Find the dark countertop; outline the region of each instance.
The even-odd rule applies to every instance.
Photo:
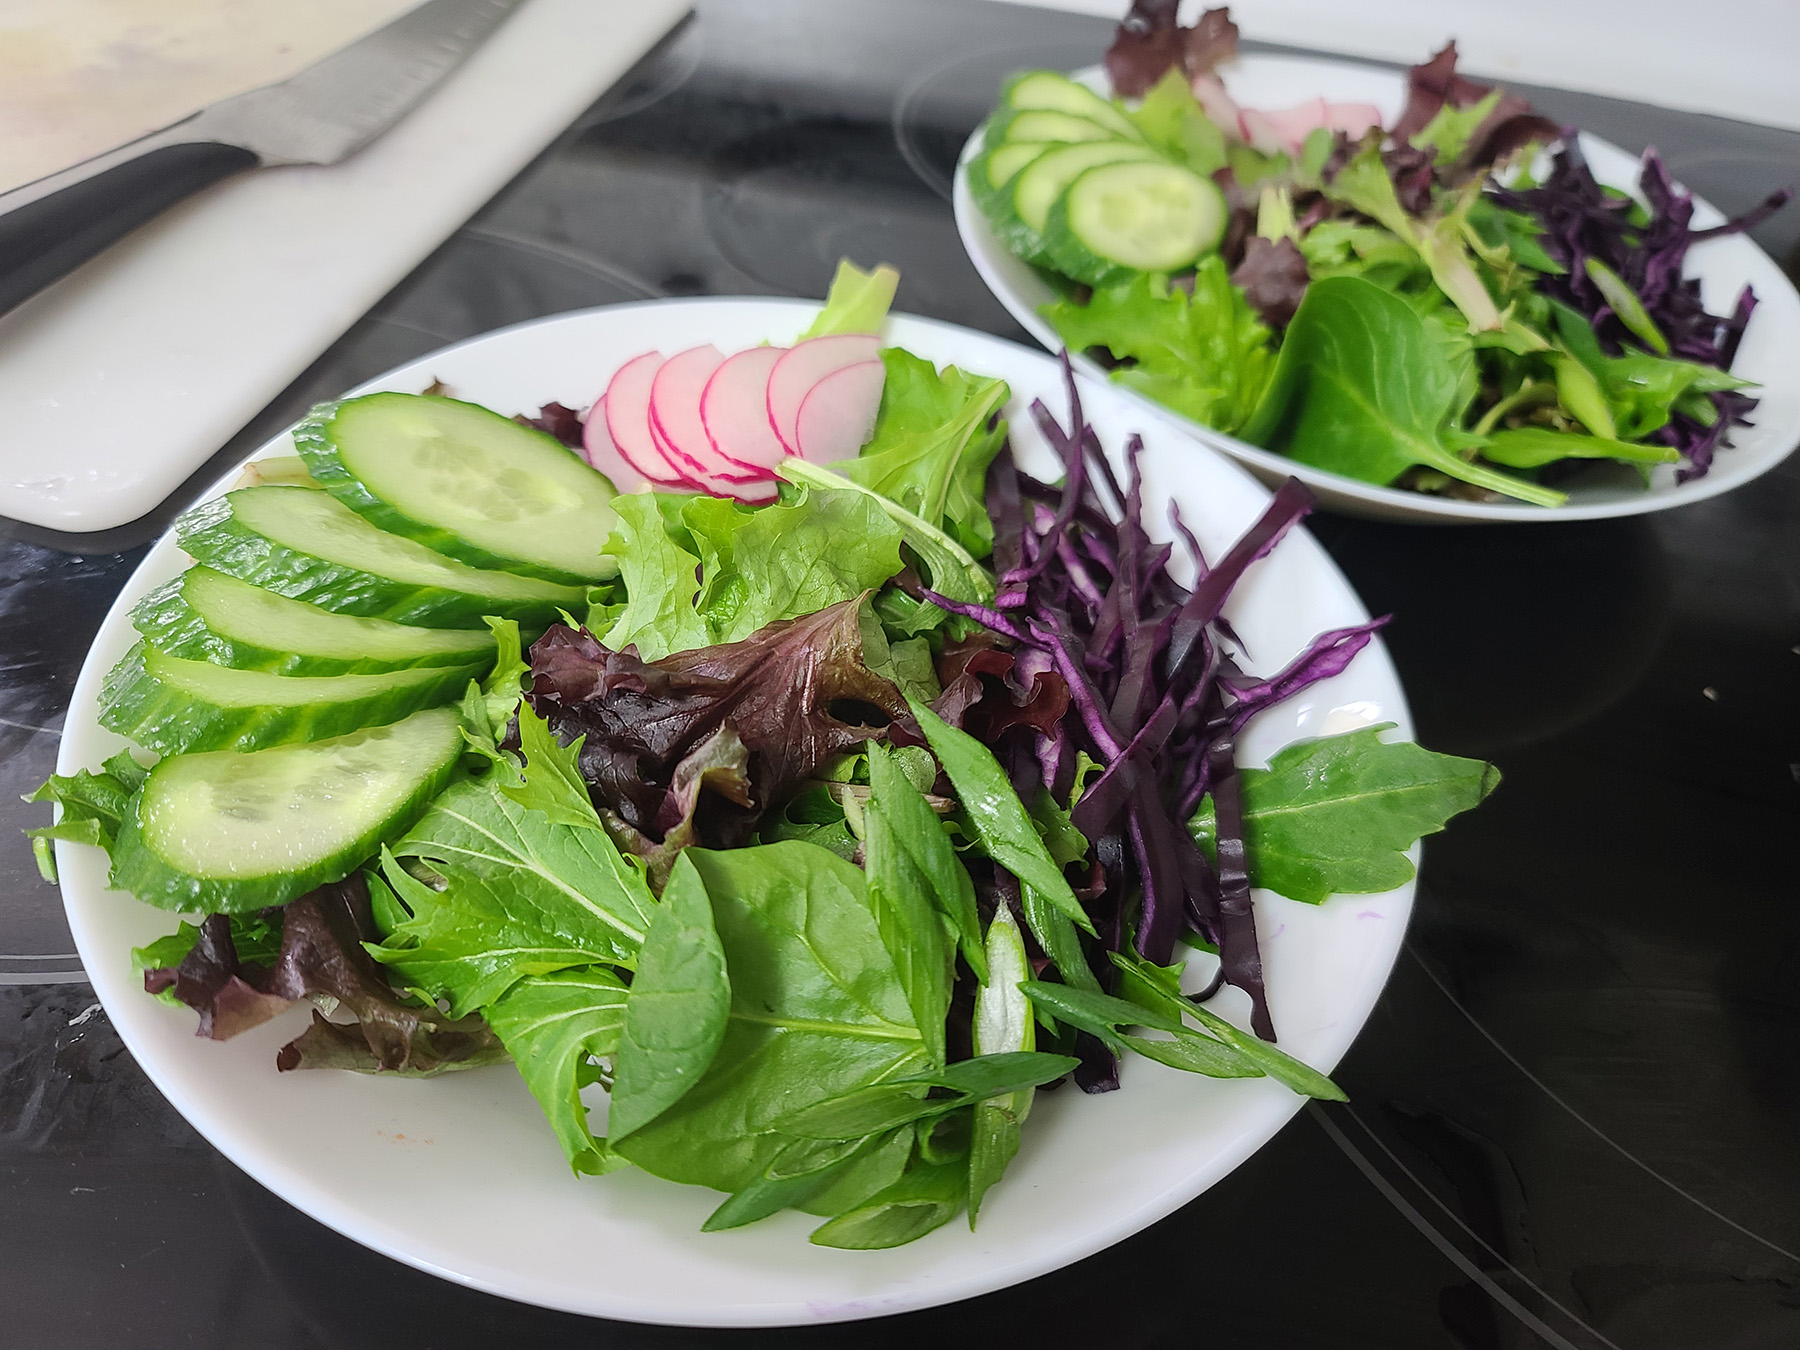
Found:
[[[62,1350],[123,1346],[392,1347],[976,1344],[1136,1346],[1793,1350],[1800,1334],[1800,901],[1794,843],[1800,827],[1800,459],[1748,487],[1678,511],[1621,522],[1482,528],[1391,527],[1320,515],[1311,524],[1374,611],[1399,614],[1387,634],[1426,744],[1499,761],[1507,780],[1491,802],[1428,843],[1412,931],[1388,991],[1338,1075],[1353,1104],[1310,1108],[1242,1168],[1170,1218],[1091,1260],[1015,1289],[948,1308],[836,1328],[715,1334],[587,1321],[465,1291],[368,1252],[296,1212],[225,1162],[148,1085],[81,978],[55,889],[40,881],[17,829],[48,818],[17,800],[51,771],[70,688],[106,607],[177,503],[142,525],[79,541],[0,523],[0,839],[0,1001],[0,1345]],[[901,266],[899,307],[1026,341],[962,256],[947,200],[950,164],[1007,68],[1091,63],[1108,35],[1099,20],[955,0],[703,0],[699,14],[336,345],[189,485],[189,495],[315,400],[448,342],[541,314],[663,294],[821,294],[839,255]],[[1636,150],[1655,143],[1679,178],[1730,213],[1800,176],[1800,134],[1551,91],[1529,91],[1547,112]],[[1789,208],[1755,235],[1793,274],[1800,265],[1800,209]]]

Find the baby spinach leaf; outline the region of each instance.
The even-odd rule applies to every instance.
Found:
[[[1214,254],[1199,262],[1191,295],[1158,274],[1140,273],[1123,283],[1097,288],[1084,306],[1064,299],[1045,307],[1042,313],[1072,351],[1103,347],[1126,365],[1112,371],[1111,378],[1213,428],[1235,433],[1252,414],[1275,365],[1271,333],[1231,279],[1222,259]]]
[[[779,1129],[780,1119],[817,1101],[927,1068],[930,1061],[894,965],[881,939],[860,869],[822,848],[793,841],[720,851],[687,850],[710,897],[731,985],[731,1007],[723,1040],[703,1078],[667,1111],[623,1140],[619,1150],[645,1170],[668,1179],[735,1192],[752,1185],[795,1138]]]
[[[615,1052],[626,1016],[627,990],[618,977],[601,965],[592,965],[523,979],[483,1011],[485,1019],[512,1056],[577,1173],[602,1174],[625,1164],[604,1141],[595,1137],[589,1127],[587,1109],[578,1092],[592,1077],[591,1060]]]
[[[1065,915],[1068,920],[1091,934],[1094,927],[1038,832],[1006,774],[988,748],[968,733],[950,725],[921,703],[909,704],[951,783],[985,853]]]
[[[676,1102],[699,1081],[720,1045],[731,1003],[725,960],[705,887],[684,853],[675,863],[639,955],[614,1066],[614,1081],[609,1116],[609,1135],[615,1142],[650,1122]]]
[[[906,754],[870,741],[868,745],[868,766],[871,795],[869,810],[883,817],[890,837],[887,841],[910,865],[930,905],[934,922],[940,915],[955,935],[967,963],[979,982],[986,979],[985,950],[972,880],[955,852],[943,824],[906,770]],[[871,863],[868,871],[872,880],[877,876]],[[912,746],[917,755],[925,752]],[[946,967],[951,957],[945,952]]]
[[[1314,466],[1372,483],[1389,484],[1414,463],[1425,465],[1459,480],[1540,505],[1560,505],[1565,495],[1461,458],[1446,447],[1444,437],[1457,393],[1457,379],[1448,356],[1416,311],[1404,300],[1357,276],[1338,276],[1314,281],[1286,333],[1274,376],[1242,434],[1245,439]]]
[[[931,1164],[920,1161],[913,1163],[896,1183],[854,1208],[816,1228],[810,1240],[816,1245],[856,1250],[891,1248],[909,1243],[951,1220],[966,1201],[968,1172],[960,1161]]]
[[[1336,736],[1297,742],[1275,754],[1268,768],[1239,771],[1246,846],[1252,883],[1305,903],[1317,904],[1336,893],[1376,893],[1392,889],[1413,877],[1413,867],[1403,852],[1422,836],[1442,829],[1449,818],[1478,804],[1500,782],[1499,771],[1489,763],[1431,752],[1412,742],[1383,742],[1380,735],[1391,723]],[[1209,798],[1188,825],[1197,842],[1211,856],[1215,827]]]
[[[951,365],[938,372],[932,363],[896,347],[880,352],[887,376],[873,436],[856,457],[834,466],[844,478],[880,493],[930,525],[939,527],[975,557],[985,557],[992,549],[993,531],[984,496],[987,470],[1006,437],[1006,423],[997,417],[1011,393],[1004,380],[971,376]]]

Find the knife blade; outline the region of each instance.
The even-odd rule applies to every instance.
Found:
[[[430,0],[363,38],[331,54],[284,81],[229,98],[119,148],[0,196],[0,315],[22,302],[193,192],[242,171],[260,166],[337,163],[395,124],[457,67],[522,0]]]

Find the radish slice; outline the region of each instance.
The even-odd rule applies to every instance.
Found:
[[[651,427],[663,455],[688,479],[704,484],[712,480],[740,480],[762,475],[760,471],[749,471],[714,450],[701,419],[700,400],[707,383],[726,358],[711,344],[682,351],[665,362],[657,372],[652,385],[649,406]]]
[[[700,409],[703,425],[714,451],[748,474],[767,475],[788,454],[771,425],[767,411],[767,393],[771,372],[788,349],[768,346],[748,349],[726,359],[713,374],[702,393]]]
[[[794,346],[778,360],[770,372],[767,400],[767,412],[770,425],[790,454],[800,454],[797,426],[802,403],[816,384],[835,371],[860,363],[878,359],[879,339],[873,334],[841,334],[808,339]]]
[[[628,361],[615,373],[602,400],[605,432],[622,460],[644,479],[656,486],[682,488],[694,487],[660,453],[651,430],[649,408],[651,389],[656,373],[665,362],[660,353],[650,351]]]
[[[589,411],[584,425],[583,454],[589,464],[608,479],[619,493],[637,491],[649,484],[649,480],[621,454],[607,429],[605,404],[603,398]]]
[[[802,401],[797,421],[797,436],[804,460],[821,466],[855,456],[873,432],[885,379],[885,365],[877,358],[839,368],[817,382]]]

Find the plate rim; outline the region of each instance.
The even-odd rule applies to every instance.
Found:
[[[1108,1222],[1080,1227],[1052,1250],[1014,1259],[974,1261],[975,1273],[940,1288],[904,1289],[887,1298],[863,1298],[821,1309],[809,1303],[719,1307],[672,1314],[665,1299],[557,1297],[565,1287],[534,1289],[458,1268],[406,1244],[404,1225],[389,1225],[390,1232],[371,1229],[369,1216],[312,1179],[307,1168],[291,1164],[250,1136],[240,1136],[191,1095],[173,1064],[166,1064],[144,1030],[151,1011],[141,992],[117,982],[88,921],[87,907],[115,896],[149,910],[141,901],[98,885],[91,894],[76,894],[76,845],[57,840],[62,899],[78,951],[95,990],[126,1047],[159,1091],[208,1142],[254,1180],[317,1221],[361,1245],[429,1274],[507,1299],[584,1315],[656,1325],[707,1327],[784,1326],[855,1320],[938,1306],[997,1291],[1058,1270],[1116,1244],[1185,1205],[1233,1172],[1274,1137],[1305,1102],[1287,1093],[1278,1117],[1265,1132],[1259,1124],[1208,1155],[1199,1184],[1172,1186]],[[58,774],[89,766],[73,747],[91,736],[95,695],[108,663],[94,660],[107,637],[129,622],[130,608],[157,581],[156,570],[178,553],[171,530],[162,532],[106,612],[74,687],[57,758]],[[773,315],[816,310],[818,301],[785,297],[707,296],[624,302],[530,319],[446,345],[363,382],[344,396],[377,389],[444,356],[529,331],[650,309],[762,307]],[[1330,1073],[1363,1029],[1392,976],[1415,902],[1416,878],[1382,896],[1355,897],[1361,901],[1393,900],[1399,921],[1386,926],[1378,979],[1337,1054],[1319,1059]],[[1011,348],[1034,363],[1053,363],[1048,354],[976,329],[921,316],[898,314],[892,345],[907,345],[906,330],[940,330],[958,339]],[[1373,663],[1393,702],[1381,714],[1409,738],[1414,734],[1411,710],[1390,655],[1378,635],[1358,659]],[[1366,619],[1368,611],[1335,561],[1302,524],[1301,531],[1315,555],[1311,561]],[[197,501],[216,496],[235,482],[243,463],[286,451],[290,429],[282,429],[216,480]],[[1214,470],[1238,476],[1255,497],[1266,501],[1270,492],[1240,465],[1201,442]],[[1106,399],[1121,391],[1084,375],[1083,383]],[[1409,855],[1417,867],[1421,850],[1416,844]]]
[[[1632,517],[1693,505],[1734,490],[1776,469],[1800,447],[1800,420],[1789,430],[1786,447],[1746,464],[1720,466],[1718,459],[1705,476],[1631,498],[1550,508],[1521,503],[1466,502],[1359,480],[1298,462],[1202,424],[1136,390],[1107,380],[1108,384],[1170,424],[1245,467],[1260,483],[1287,476],[1297,477],[1320,495],[1320,508],[1376,519],[1425,525],[1546,524]],[[1012,257],[994,235],[967,184],[968,166],[980,149],[991,114],[976,127],[962,146],[952,176],[952,203],[960,244],[991,294],[1020,326],[1049,353],[1062,349],[1060,339],[1036,311],[1025,304],[995,267],[995,255]],[[1332,68],[1404,82],[1405,69],[1349,58],[1256,51],[1242,53],[1235,61],[1260,67],[1307,69]],[[1758,309],[1775,300],[1791,313],[1800,313],[1800,291],[1762,247],[1745,235],[1736,237],[1752,248],[1779,284],[1773,297],[1758,283]],[[1620,146],[1585,131],[1578,132],[1582,147],[1634,158]],[[1085,354],[1071,354],[1072,364],[1092,378],[1105,380],[1105,370]],[[1063,72],[1090,85],[1104,78],[1101,64]],[[1700,212],[1718,212],[1707,200],[1695,194],[1692,201]]]

